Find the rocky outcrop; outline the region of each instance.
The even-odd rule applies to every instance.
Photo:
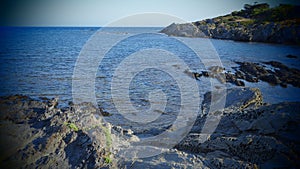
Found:
[[[265,105],[259,108],[249,108],[237,111],[236,109],[228,108],[223,112],[223,116],[215,132],[211,135],[209,139],[203,143],[200,142],[203,133],[201,133],[202,123],[195,123],[194,130],[182,141],[176,146],[177,149],[183,151],[195,154],[197,154],[204,164],[211,168],[298,168],[300,165],[298,161],[300,155],[300,151],[297,147],[299,146],[299,134],[300,124],[299,126],[300,115],[296,110],[300,109],[300,103],[281,103],[274,105]],[[206,116],[204,116],[196,121],[205,121]]]
[[[245,86],[244,81],[256,83],[260,80],[268,83],[273,86],[278,85],[282,86],[282,87],[286,88],[288,84],[300,88],[300,70],[294,68],[290,68],[283,64],[279,62],[275,61],[268,62],[261,63],[243,62],[236,62],[240,67],[232,67],[237,72],[232,73],[219,66],[213,66],[207,69],[210,71],[203,71],[200,73],[195,72],[198,80],[202,77],[216,78],[221,84],[226,82],[231,83],[237,86]]]
[[[204,37],[205,35],[205,34],[199,31],[197,27],[193,24],[191,23],[181,24],[177,24],[173,23],[166,28],[168,30],[165,30],[165,29],[160,32],[164,33],[168,33],[166,34],[173,36],[192,37]]]
[[[300,44],[300,29],[299,20],[300,16],[296,11],[300,9],[299,5],[294,7],[295,6],[282,5],[278,7],[272,8],[267,7],[269,6],[263,6],[259,5],[253,6],[245,6],[245,10],[233,12],[231,14],[210,19],[208,19],[191,23],[181,24],[176,24],[174,23],[161,30],[161,32],[171,36],[196,37],[208,38],[223,39],[242,41],[264,42],[273,43],[279,43]],[[273,16],[279,16],[277,18]]]
[[[199,142],[202,132],[202,128],[207,116],[211,104],[218,104],[218,100],[225,96],[217,95],[212,101],[211,92],[206,93],[202,105],[202,110],[188,135],[173,148],[159,155],[142,159],[121,157],[117,155],[119,146],[127,146],[140,140],[131,130],[105,123],[101,119],[101,111],[89,103],[72,104],[67,108],[58,108],[58,99],[51,99],[35,100],[25,96],[18,96],[0,97],[0,119],[1,151],[0,168],[145,168],[251,168],[300,168],[298,160],[300,155],[299,144],[299,138],[300,116],[298,112],[300,108],[300,103],[281,103],[274,105],[270,105],[263,103],[260,89],[242,88],[227,89],[225,108],[212,113],[222,114],[222,118],[214,133],[204,142]],[[216,72],[220,72],[224,69],[215,67],[210,70]]]
[[[89,168],[108,167],[112,165],[109,160],[110,158],[110,148],[108,144],[107,137],[105,130],[105,125],[101,126],[102,122],[93,115],[97,113],[95,107],[87,103],[76,105],[66,109],[58,109],[51,100],[37,101],[25,96],[17,96],[3,97],[0,99],[1,111],[0,117],[1,123],[0,127],[1,141],[1,151],[0,168]]]
[[[259,42],[276,43],[280,43],[299,44],[300,40],[300,27],[298,24],[284,25],[277,23],[252,24],[245,26],[244,25],[232,26],[225,24],[221,24],[217,22],[208,23],[206,23],[211,21],[204,20],[206,21],[201,22],[198,24],[193,23],[187,24],[176,24],[174,23],[163,29],[161,32],[171,36],[194,37],[222,39],[240,41]]]
[[[287,87],[287,84],[293,85],[295,87],[300,87],[300,70],[299,70],[295,68],[290,68],[283,64],[279,62],[275,61],[269,61],[271,62],[266,62],[264,63],[265,65],[257,63],[243,62],[236,62],[240,65],[239,68],[238,73],[235,75],[239,74],[239,78],[244,79],[251,82],[255,82],[259,81],[257,79],[264,81],[272,85],[280,85],[283,87]]]

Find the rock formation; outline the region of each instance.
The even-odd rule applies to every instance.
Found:
[[[242,62],[235,62],[240,66],[232,68],[236,71],[233,73],[227,71],[223,68],[218,66],[213,66],[207,69],[210,71],[202,71],[201,73],[197,73],[199,78],[203,77],[216,78],[219,82],[224,83],[228,82],[233,84],[237,86],[245,86],[244,81],[255,83],[260,80],[268,83],[271,85],[279,85],[286,88],[288,84],[300,88],[300,70],[295,68],[290,68],[283,64],[279,62],[275,61],[270,61],[262,63]]]
[[[282,5],[270,9],[268,4],[247,5],[247,3],[242,11],[235,11],[227,15],[195,22],[191,23],[179,24],[174,23],[161,30],[161,32],[171,36],[196,37],[208,38],[223,39],[242,41],[264,42],[273,43],[279,43],[300,44],[300,27],[299,20],[300,16],[298,11],[300,11],[300,6]]]
[[[157,156],[140,159],[135,159],[123,157],[119,158],[117,153],[119,145],[125,146],[140,140],[131,130],[105,123],[101,119],[101,112],[90,103],[72,104],[67,108],[49,107],[52,101],[48,99],[35,100],[25,96],[18,96],[0,97],[0,119],[1,151],[0,168],[144,168],[220,168],[300,168],[299,161],[300,152],[299,147],[300,103],[282,103],[271,105],[263,103],[262,96],[258,89],[244,88],[238,88],[227,89],[227,97],[224,109],[214,112],[222,115],[221,121],[213,134],[204,143],[199,143],[199,139],[203,133],[202,126],[206,119],[210,104],[214,104],[211,100],[211,92],[205,94],[202,106],[202,110],[188,135],[172,149],[168,150]],[[120,141],[120,136],[125,136]],[[217,96],[214,101],[218,100]]]

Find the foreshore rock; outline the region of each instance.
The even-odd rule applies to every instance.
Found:
[[[245,86],[244,81],[255,83],[260,81],[259,80],[266,82],[273,86],[279,85],[282,87],[286,88],[288,84],[300,88],[300,70],[295,68],[291,68],[279,62],[275,61],[270,61],[262,63],[242,62],[235,62],[240,66],[232,68],[236,71],[234,73],[227,71],[223,68],[218,66],[213,66],[207,69],[210,71],[202,71],[201,73],[197,73],[199,78],[197,80],[202,77],[216,78],[220,83],[227,83],[225,82],[231,83],[237,86]]]
[[[107,144],[107,139],[104,131],[104,127],[101,127],[102,122],[94,116],[96,109],[90,104],[86,103],[78,105],[65,109],[59,109],[52,106],[51,100],[37,101],[25,96],[17,96],[3,97],[0,99],[1,111],[0,117],[1,123],[0,129],[1,139],[1,153],[0,168],[89,168],[108,167],[112,164],[105,163],[109,157],[109,148]]]
[[[205,165],[210,168],[298,168],[300,164],[297,160],[300,155],[299,143],[300,115],[298,110],[300,110],[300,102],[295,103],[281,103],[273,105],[264,105],[258,108],[252,107],[238,110],[232,107],[238,106],[235,104],[228,106],[222,113],[222,118],[217,128],[207,141],[203,143],[201,141],[203,135],[202,126],[207,116],[205,115],[198,119],[193,128],[193,129],[185,139],[179,143],[176,147],[179,150],[198,155]]]
[[[101,120],[101,112],[90,103],[72,104],[67,108],[57,108],[57,99],[34,100],[26,96],[17,95],[6,97],[0,97],[0,119],[1,151],[0,168],[139,168],[143,167],[150,168],[246,168],[299,168],[299,161],[300,151],[299,146],[300,102],[270,105],[263,103],[260,91],[256,89],[238,87],[227,90],[225,108],[213,112],[222,115],[221,120],[213,134],[204,142],[200,144],[199,139],[203,133],[202,127],[206,119],[210,104],[216,104],[222,96],[218,96],[212,102],[210,93],[205,94],[201,111],[190,133],[172,149],[168,150],[157,156],[140,159],[120,158],[116,154],[119,146],[125,146],[140,140],[130,129],[124,129],[119,126],[114,126]]]

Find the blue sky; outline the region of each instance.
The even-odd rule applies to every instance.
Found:
[[[135,14],[150,13],[160,13],[177,17],[187,21],[195,21],[215,17],[221,15],[227,14],[233,11],[242,9],[244,4],[248,3],[249,4],[265,2],[269,3],[272,6],[282,3],[295,4],[300,4],[300,2],[296,0],[219,0],[140,0],[48,0],[17,0],[12,2],[6,1],[8,2],[3,1],[0,9],[1,11],[1,24],[4,25],[46,26],[101,26],[106,25],[121,18],[127,17]],[[153,18],[150,23],[148,19],[136,17],[136,25],[133,20],[132,23],[136,26],[165,26],[173,22],[179,22],[179,21],[171,17],[163,19],[159,17]]]

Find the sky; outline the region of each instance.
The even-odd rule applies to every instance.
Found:
[[[109,25],[112,23],[119,23],[114,26],[143,26],[166,26],[174,22],[178,23],[183,22],[188,22],[201,20],[231,13],[233,11],[242,9],[245,4],[254,4],[254,2],[262,3],[266,2],[275,7],[281,3],[288,4],[295,4],[300,5],[300,0],[13,0],[2,0],[0,7],[0,22],[1,26],[104,26]],[[120,18],[122,21],[131,20],[128,23],[120,22]]]

